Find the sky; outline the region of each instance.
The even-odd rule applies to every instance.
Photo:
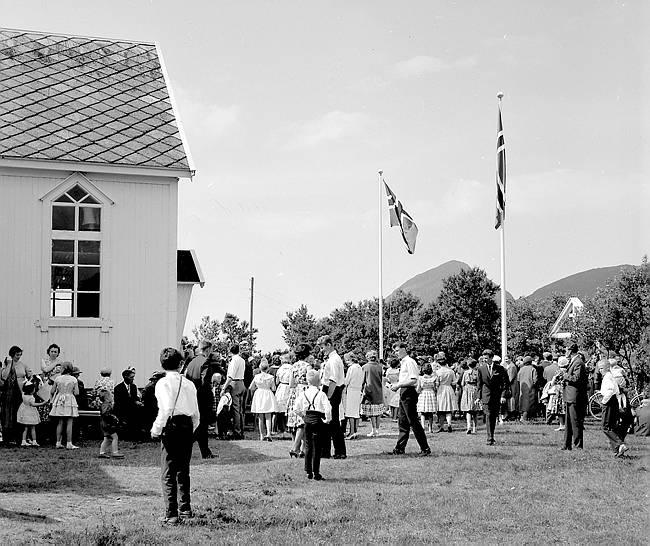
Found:
[[[500,282],[500,241],[494,228],[497,91],[503,91],[502,111],[507,153],[506,228],[506,287],[516,298],[565,276],[587,269],[640,261],[650,250],[649,44],[650,10],[646,2],[584,1],[561,2],[505,1],[499,2],[281,1],[48,1],[0,1],[2,27],[152,42],[160,45],[196,171],[194,179],[179,181],[178,248],[195,248],[207,285],[194,289],[186,326],[187,334],[205,314],[221,320],[227,311],[249,320],[251,276],[255,279],[254,326],[259,329],[258,347],[266,351],[284,346],[280,321],[303,303],[318,318],[345,303],[379,296],[379,170],[420,228],[415,255],[407,255],[398,228],[388,228],[386,201],[382,196],[384,296],[415,275],[453,259],[484,268],[495,282]]]

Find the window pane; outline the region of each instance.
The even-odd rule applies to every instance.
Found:
[[[84,199],[83,197],[83,202],[84,204],[88,203],[93,204],[99,204],[99,202],[93,198],[93,197],[88,194]]]
[[[100,265],[100,241],[78,241],[78,263],[81,264]]]
[[[52,266],[51,271],[52,271],[51,278],[51,289],[56,290],[64,289],[73,290],[74,268],[71,266]]]
[[[64,194],[58,198],[54,201],[59,202],[73,203],[73,200],[66,194]]]
[[[77,298],[77,317],[94,317],[98,318],[100,316],[99,309],[100,295],[98,294],[78,293]]]
[[[75,207],[54,205],[52,208],[52,230],[62,230],[75,231]]]
[[[51,317],[73,317],[73,296],[72,292],[54,291],[51,292]]]
[[[100,231],[101,215],[101,209],[94,207],[79,207],[79,231]]]
[[[98,291],[100,288],[100,267],[78,267],[78,290],[89,291]]]
[[[52,264],[74,264],[74,241],[68,240],[52,240]]]
[[[79,186],[77,185],[67,192],[68,195],[74,199],[74,200],[79,201],[88,194],[88,193]]]

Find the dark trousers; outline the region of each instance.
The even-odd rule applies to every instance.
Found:
[[[339,409],[344,386],[340,386],[335,388],[334,392],[329,400],[332,408],[332,419],[330,423],[327,427],[329,434],[326,434],[322,445],[322,457],[329,458],[331,445],[333,443],[334,455],[346,455],[346,448],[344,436],[344,430],[341,424]],[[324,387],[322,391],[327,392],[327,387]]]
[[[202,419],[194,433],[194,439],[197,443],[199,447],[202,457],[206,457],[212,453],[208,445],[208,422]]]
[[[304,433],[305,453],[305,471],[309,474],[320,474],[320,465],[323,433],[326,426],[323,422],[324,414],[320,412],[307,411],[304,419],[305,425]]]
[[[490,442],[494,441],[494,432],[497,420],[499,414],[500,406],[496,405],[492,406],[485,404],[484,407],[484,411],[486,424],[487,438]]]
[[[232,393],[232,406],[231,408],[233,433],[243,437],[244,433],[244,419],[246,395],[247,391],[243,382],[244,381],[234,381],[231,383],[233,388]]]
[[[418,418],[417,407],[418,395],[415,387],[408,387],[400,389],[400,402],[398,419],[399,435],[395,449],[404,452],[409,438],[410,429],[412,429],[415,437],[422,451],[429,450],[429,447],[424,430]]]
[[[618,401],[616,396],[612,396],[605,406],[602,417],[602,428],[603,432],[608,439],[612,449],[616,454],[621,444],[623,444],[630,424],[630,420],[626,418],[627,412],[620,412]]]
[[[175,425],[173,429],[164,431],[161,440],[161,476],[163,495],[166,506],[166,517],[177,517],[179,510],[178,496],[180,496],[180,511],[187,512],[191,511],[190,496],[190,463],[192,451],[193,437],[192,422],[189,416],[175,416],[171,418]]]
[[[584,428],[585,404],[578,402],[566,402],[566,417],[565,440],[565,448],[570,449],[573,447],[583,448],[583,432]]]

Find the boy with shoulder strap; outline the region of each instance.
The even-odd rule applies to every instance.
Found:
[[[305,424],[304,436],[305,448],[305,469],[308,479],[323,480],[320,470],[321,451],[325,425],[332,420],[332,409],[326,394],[319,389],[319,373],[314,370],[309,370],[306,377],[308,386],[296,399],[294,405],[295,412],[302,417]]]
[[[168,525],[176,525],[180,520],[193,517],[190,500],[190,464],[194,432],[199,424],[199,414],[196,389],[192,381],[183,379],[179,372],[183,363],[182,356],[179,351],[170,347],[162,350],[160,358],[162,367],[167,374],[155,384],[155,393],[159,410],[151,430],[151,438],[161,438],[161,474],[163,494],[167,511],[161,522]],[[180,507],[178,500],[180,494]]]

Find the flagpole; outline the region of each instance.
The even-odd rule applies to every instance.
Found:
[[[507,352],[507,325],[506,304],[506,300],[505,247],[505,191],[504,193],[504,209],[501,220],[500,233],[501,269],[501,275],[500,279],[501,283],[501,362],[505,367]],[[501,101],[504,95],[503,92],[498,92],[497,96],[499,103],[499,113],[501,110]]]
[[[379,329],[379,357],[380,361],[384,358],[383,343],[383,228],[382,224],[383,214],[383,197],[382,192],[383,170],[378,170],[379,180],[379,203],[379,220],[378,224],[379,236],[379,321],[378,325]]]

